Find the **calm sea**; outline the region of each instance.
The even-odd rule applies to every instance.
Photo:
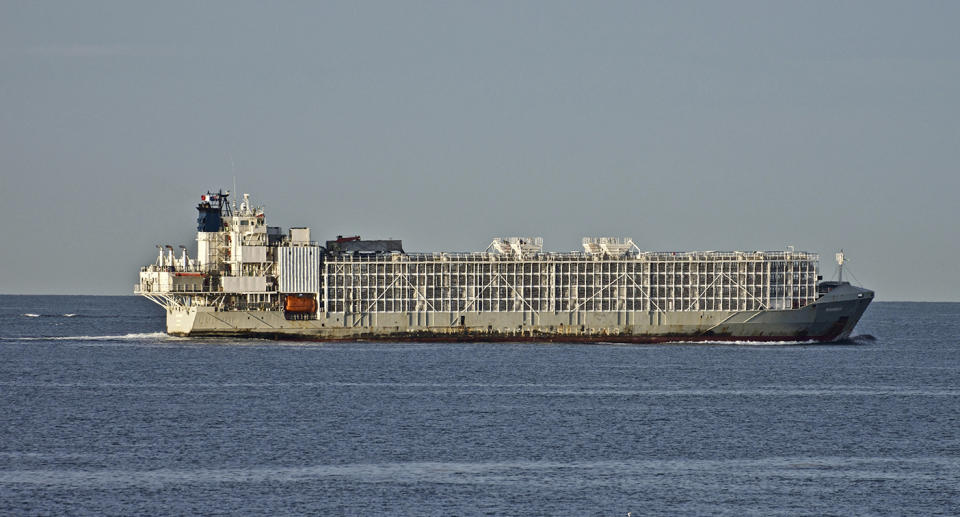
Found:
[[[627,515],[700,514],[723,515],[949,515],[960,511],[960,304],[875,303],[866,313],[849,345],[672,345],[668,346],[527,344],[310,344],[252,340],[197,340],[166,337],[160,308],[136,297],[0,296],[0,513],[8,515],[168,515],[305,514],[328,515]]]

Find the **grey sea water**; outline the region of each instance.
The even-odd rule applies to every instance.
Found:
[[[835,345],[755,345],[310,344],[252,340],[197,340],[166,337],[160,309],[135,297],[66,297],[0,296],[0,515],[225,515],[248,514],[385,515],[807,515],[956,515],[960,505],[960,304],[875,303],[867,312],[850,343]]]

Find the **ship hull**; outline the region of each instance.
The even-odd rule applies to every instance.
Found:
[[[530,312],[473,313],[417,312],[352,314],[348,313],[320,313],[316,319],[289,320],[283,311],[216,311],[209,307],[189,307],[167,311],[167,332],[177,336],[260,338],[287,340],[333,341],[434,342],[515,342],[519,341],[582,343],[753,342],[833,342],[847,339],[874,296],[872,291],[845,284],[803,308],[788,310],[639,312],[576,312],[547,314]]]

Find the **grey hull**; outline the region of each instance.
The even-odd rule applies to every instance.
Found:
[[[316,320],[287,320],[282,311],[216,311],[209,307],[191,307],[167,311],[167,330],[171,335],[241,337],[330,341],[472,341],[609,342],[636,343],[708,341],[808,341],[829,342],[847,339],[874,296],[872,291],[843,284],[806,307],[789,310],[640,312],[578,312],[562,313],[508,312],[467,313],[421,312],[349,314],[345,313],[321,313]]]

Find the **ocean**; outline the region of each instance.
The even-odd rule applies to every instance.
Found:
[[[164,334],[162,309],[137,297],[0,296],[0,515],[38,515],[572,515],[957,515],[960,503],[960,303],[873,303],[848,343],[749,345],[384,344],[362,343],[317,344],[254,340],[172,338]]]

